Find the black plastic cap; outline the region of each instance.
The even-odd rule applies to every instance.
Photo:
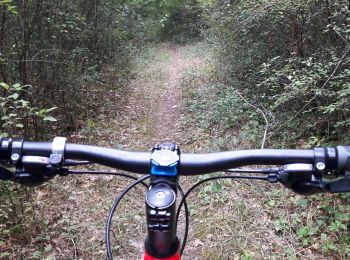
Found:
[[[170,185],[164,183],[160,183],[152,187],[152,189],[148,191],[146,198],[146,201],[149,206],[153,208],[157,208],[161,209],[169,207],[175,202],[176,196],[175,192],[174,192],[170,186]]]

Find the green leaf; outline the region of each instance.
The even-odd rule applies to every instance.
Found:
[[[285,249],[284,248],[284,252],[289,256],[291,256],[295,253],[294,252],[293,248],[289,247]]]
[[[3,82],[0,83],[0,84],[6,91],[9,90],[9,85]]]
[[[272,208],[274,208],[276,205],[276,201],[274,200],[269,200],[267,203],[268,206]]]
[[[214,182],[212,185],[212,192],[214,193],[218,193],[222,190],[222,186],[221,183],[217,182]]]
[[[42,109],[37,113],[40,115],[44,114],[45,112],[46,114],[46,109]]]
[[[18,83],[15,84],[11,87],[15,89],[18,90],[19,90],[21,85]]]
[[[298,236],[301,237],[306,237],[308,236],[310,232],[308,231],[310,231],[308,227],[302,227],[298,229],[297,232]]]
[[[32,87],[32,85],[26,84],[27,85],[23,85],[21,88],[23,89],[26,88],[27,89]]]
[[[19,94],[17,93],[15,93],[7,97],[10,98],[11,98],[15,100],[19,97]]]
[[[302,208],[306,208],[308,205],[308,200],[306,199],[299,199],[298,204],[299,202],[299,204]]]
[[[52,251],[52,246],[53,245],[49,244],[44,248],[46,249],[44,249],[46,253],[48,253]]]
[[[116,149],[122,149],[124,147],[123,144],[117,144],[116,147]]]
[[[41,256],[41,252],[40,251],[36,251],[32,253],[32,257],[36,258],[40,258]]]
[[[46,116],[42,119],[45,121],[57,122],[56,121],[58,120],[51,116]]]
[[[17,126],[15,127],[22,128],[25,126],[23,124],[19,123],[15,125]]]
[[[243,260],[252,260],[253,258],[249,255],[244,255]]]
[[[11,255],[9,252],[3,252],[2,254],[1,252],[0,258],[7,257]]]
[[[23,100],[19,100],[19,102],[23,103],[21,104],[23,108],[24,107],[28,107],[29,102],[25,100],[21,99]]]
[[[59,107],[51,107],[53,108],[46,109],[46,113],[48,113],[58,108]]]
[[[4,116],[0,119],[2,120],[6,120],[10,118],[9,116]]]

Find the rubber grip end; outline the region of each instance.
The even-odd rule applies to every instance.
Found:
[[[350,171],[350,146],[337,146],[336,149],[337,149],[338,163],[338,170],[343,171]]]

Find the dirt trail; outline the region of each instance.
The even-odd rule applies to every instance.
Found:
[[[168,64],[168,74],[165,80],[165,85],[159,96],[159,98],[156,103],[158,107],[153,112],[155,116],[154,118],[156,126],[156,135],[159,140],[166,141],[174,141],[178,139],[180,131],[179,125],[180,117],[180,106],[181,102],[180,98],[181,94],[181,74],[186,66],[177,46],[171,48],[170,57],[170,61]]]
[[[101,118],[98,129],[94,130],[93,136],[99,135],[99,145],[110,146],[120,149],[147,151],[157,143],[165,141],[171,141],[181,144],[181,128],[180,124],[181,108],[181,91],[183,76],[193,64],[188,59],[185,54],[185,47],[165,44],[150,49],[148,53],[135,62],[135,73],[134,78],[126,88],[119,94],[115,94],[120,104]],[[77,247],[86,250],[82,255],[86,258],[91,256],[98,257],[105,257],[105,247],[100,246],[98,251],[88,252],[95,244],[103,245],[104,219],[100,216],[107,216],[107,210],[112,200],[126,185],[130,181],[112,177],[99,177],[93,176],[88,179],[82,180],[85,191],[91,193],[91,189],[94,188],[94,197],[84,198],[77,202],[77,208],[83,205],[90,206],[98,203],[99,207],[92,212],[87,213],[88,217],[83,221],[93,223],[98,223],[99,227],[92,224],[89,228],[81,227],[78,233],[82,237],[93,237],[88,241],[82,240],[77,241]],[[129,199],[122,204],[113,225],[112,229],[118,230],[111,242],[119,248],[115,252],[119,259],[142,259],[143,241],[146,232],[144,218],[144,190],[141,192],[132,192]],[[76,218],[84,214],[77,212]],[[96,188],[96,179],[99,184]],[[104,200],[104,204],[99,205]]]
[[[124,128],[126,145],[135,149],[146,148],[150,148],[156,143],[164,141],[173,141],[177,143],[181,143],[180,113],[181,109],[181,90],[182,76],[188,67],[188,63],[182,53],[179,46],[175,46],[163,45],[154,50],[149,56],[146,64],[141,65],[135,78],[129,86],[128,101],[124,111],[125,117],[133,119],[131,120],[126,120],[131,127]]]

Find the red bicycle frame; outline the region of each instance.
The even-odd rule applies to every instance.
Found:
[[[180,251],[178,250],[175,254],[169,257],[161,259],[152,257],[152,256],[147,253],[147,251],[145,251],[144,256],[144,260],[180,260]]]

